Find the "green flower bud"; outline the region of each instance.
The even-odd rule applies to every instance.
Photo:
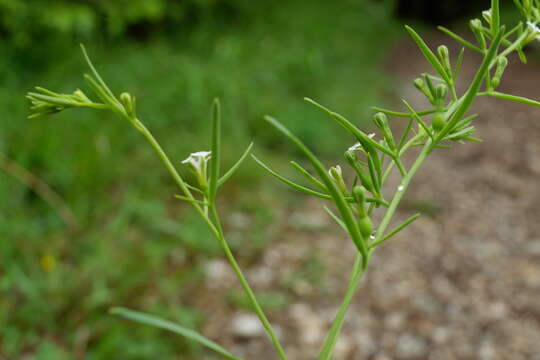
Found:
[[[448,87],[444,84],[438,84],[435,89],[436,97],[439,100],[445,100],[446,97],[448,93]]]
[[[433,116],[432,121],[432,126],[435,131],[438,132],[443,129],[446,124],[445,117],[443,113],[437,113]]]
[[[331,178],[338,186],[343,193],[347,193],[347,188],[343,179],[342,175],[342,171],[341,167],[338,165],[330,168],[328,172]]]
[[[373,122],[381,129],[383,129],[387,127],[388,125],[388,119],[385,113],[379,112],[380,113],[376,113],[373,117]]]
[[[29,92],[26,97],[32,102],[31,110],[34,112],[28,117],[33,118],[53,114],[64,110],[70,108],[89,105],[94,103],[79,89],[78,89],[71,94],[60,94],[40,87],[36,87],[35,92]]]
[[[487,10],[482,12],[482,16],[487,23],[491,25],[492,17],[492,13],[491,9]]]
[[[471,29],[473,32],[477,40],[481,45],[482,49],[486,47],[486,43],[485,38],[483,32],[484,27],[483,29],[482,21],[479,19],[472,19],[469,24]]]
[[[448,48],[444,45],[442,45],[437,48],[439,57],[447,72],[451,73],[452,69],[451,68],[450,57]]]
[[[348,163],[349,163],[353,168],[355,163],[356,165],[357,157],[355,153],[354,150],[349,149],[349,150],[345,152],[345,158]]]
[[[422,93],[427,97],[430,102],[432,101],[432,97],[427,84],[422,78],[416,78],[414,82],[414,86]]]
[[[92,103],[92,101],[86,96],[82,90],[78,89],[71,95],[71,98],[78,102],[88,104]]]
[[[358,186],[358,185],[353,188],[353,196],[356,202],[361,205],[364,206],[366,199],[366,189],[362,186]]]
[[[500,83],[505,70],[508,64],[508,60],[507,58],[503,56],[498,58],[496,71],[494,76],[492,80],[492,86],[494,89],[498,87]]]
[[[135,116],[135,100],[129,93],[123,92],[120,96],[120,100],[127,114],[133,117]]]
[[[414,81],[414,85],[418,90],[423,91],[424,87],[425,89],[425,84],[423,79],[419,78],[416,78]]]
[[[473,31],[473,32],[482,31],[483,25],[482,27],[482,23],[480,19],[474,19],[470,20],[470,26]]]
[[[373,121],[376,125],[378,127],[382,130],[382,132],[387,144],[391,149],[395,149],[395,145],[393,136],[390,126],[389,128],[388,118],[385,113],[378,112],[380,113],[376,113],[373,117]]]

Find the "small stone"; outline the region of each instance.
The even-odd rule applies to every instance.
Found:
[[[249,272],[249,277],[252,283],[261,286],[267,286],[271,284],[273,282],[274,278],[274,273],[269,267],[261,266],[254,269]]]
[[[260,321],[256,315],[249,314],[245,314],[241,313],[232,318],[231,330],[234,336],[242,338],[255,338],[259,337],[264,336],[265,332],[263,327]]]
[[[435,342],[439,344],[445,343],[449,338],[450,336],[450,332],[448,328],[444,327],[437,327],[433,333],[433,337],[432,337],[434,341]]]
[[[229,222],[231,226],[236,228],[239,229],[243,229],[249,226],[251,222],[251,218],[246,214],[242,212],[234,212],[229,218]]]
[[[495,358],[497,354],[495,349],[492,343],[488,341],[484,341],[481,345],[479,349],[479,359],[482,360],[488,360],[495,359]]]
[[[411,334],[405,334],[399,337],[397,348],[397,354],[401,357],[406,359],[420,357],[424,356],[427,350],[427,346],[424,340],[418,337]]]
[[[393,330],[397,330],[401,329],[405,322],[405,316],[403,313],[399,312],[392,312],[385,317],[384,322],[385,326],[389,329]]]
[[[208,279],[212,282],[222,282],[228,280],[232,275],[232,271],[229,266],[227,262],[223,260],[211,260],[206,263],[205,268],[205,274]]]
[[[490,319],[497,320],[503,319],[507,314],[509,309],[507,307],[504,303],[498,302],[497,303],[493,303],[488,306],[487,310],[487,314]]]

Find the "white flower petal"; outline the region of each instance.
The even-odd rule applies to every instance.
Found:
[[[540,28],[534,23],[530,21],[527,21],[528,28],[534,33],[532,34],[536,36],[536,38],[540,40]]]
[[[197,172],[201,172],[203,167],[210,158],[211,156],[211,151],[198,151],[200,152],[191,153],[187,158],[182,161],[182,163],[191,165]]]

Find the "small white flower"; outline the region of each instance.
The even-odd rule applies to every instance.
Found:
[[[373,139],[374,138],[376,134],[374,133],[372,133],[367,136],[371,139]]]
[[[404,186],[402,185],[401,184],[398,188],[398,191],[403,191],[404,190]]]
[[[191,153],[188,158],[182,161],[182,163],[190,165],[194,170],[197,173],[202,173],[206,170],[206,166],[208,161],[211,157],[211,151],[198,151],[200,152]]]
[[[350,151],[357,151],[361,149],[361,144],[359,143],[357,143],[347,149]]]
[[[530,21],[527,21],[527,24],[529,28],[532,32],[536,39],[540,40],[540,28],[534,23]]]
[[[492,10],[490,9],[488,10],[486,10],[482,12],[482,14],[485,20],[489,23],[491,22],[492,14]]]
[[[339,164],[334,167],[330,168],[329,172],[328,170],[330,176],[335,180],[337,180],[342,177],[342,170]],[[337,178],[333,175],[337,175],[338,179],[335,179]]]

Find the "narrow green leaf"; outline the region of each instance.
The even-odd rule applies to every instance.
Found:
[[[190,329],[152,315],[119,307],[115,307],[110,310],[110,313],[125,319],[135,322],[151,326],[170,331],[177,334],[185,337],[204,346],[228,359],[235,360],[240,360],[240,358],[235,356],[215,342]]]
[[[414,122],[413,118],[409,118],[407,125],[400,139],[397,149],[398,153],[401,153],[401,151],[410,133],[412,126],[413,122]]]
[[[418,219],[421,215],[422,214],[415,214],[391,231],[386,235],[381,238],[381,239],[374,242],[370,245],[370,248],[373,248],[377,246],[394,236],[409,225]]]
[[[29,92],[26,97],[31,100],[37,100],[56,105],[61,105],[77,107],[80,103],[77,102],[72,100],[65,97],[59,96],[55,97],[32,92]]]
[[[189,198],[188,197],[176,194],[173,196],[177,199],[188,202],[192,204],[197,204],[205,206],[209,205],[207,202]]]
[[[347,232],[347,228],[345,224],[335,213],[331,211],[331,209],[326,206],[324,206],[324,209],[329,215],[343,230]]]
[[[438,26],[438,29],[446,34],[452,38],[466,47],[472,50],[481,54],[483,54],[483,50],[456,34],[450,30],[442,26]]]
[[[284,126],[280,122],[273,118],[266,115],[264,119],[291,141],[308,159],[312,164],[319,177],[327,188],[343,220],[354,243],[362,255],[364,264],[367,264],[368,256],[366,245],[366,241],[361,234],[351,209],[344,196],[329,176],[325,168],[322,164],[312,152],[295,136]]]
[[[106,104],[112,109],[116,112],[118,112],[121,105],[104,90],[102,86],[101,86],[89,75],[85,73],[84,78],[87,83],[91,88],[95,94],[102,101]]]
[[[313,100],[309,98],[304,98],[304,100],[320,109],[326,113],[352,134],[360,142],[364,141],[374,147],[388,155],[392,156],[393,154],[391,150],[381,145],[377,142],[373,140],[365,133],[359,129],[349,121],[338,113],[334,112]]]
[[[328,200],[333,198],[330,195],[321,193],[311,189],[295,183],[282,176],[274,171],[265,164],[254,155],[250,156],[264,169],[270,174],[282,182],[297,190],[305,193],[311,195]]]
[[[462,63],[463,65],[464,53],[465,49],[466,48],[462,47],[458,55],[453,72],[453,76],[455,81],[457,82],[459,76],[461,71]]]
[[[472,135],[475,131],[475,130],[474,126],[470,126],[455,132],[448,135],[443,139],[448,140],[453,140],[465,137]]]
[[[421,117],[417,115],[417,114],[414,110],[411,105],[409,105],[407,101],[403,99],[402,100],[402,101],[404,104],[409,110],[413,115],[413,117],[424,130],[429,137],[433,138],[431,131],[427,125],[421,118]]]
[[[460,129],[470,125],[474,119],[475,120],[478,116],[478,114],[473,114],[461,120],[457,123],[455,127],[456,129]]]
[[[406,30],[407,30],[413,39],[416,43],[423,54],[428,61],[433,67],[443,78],[447,83],[450,83],[450,75],[452,74],[447,74],[444,68],[430,48],[428,46],[416,31],[409,26],[405,25]]]
[[[218,185],[219,174],[220,168],[220,151],[221,129],[221,121],[220,104],[219,99],[215,98],[212,107],[212,137],[211,148],[210,169],[209,192],[209,199],[211,203],[215,202]]]
[[[399,117],[407,118],[411,118],[415,115],[411,113],[400,112],[386,109],[378,107],[371,107],[374,111],[378,112],[382,112],[388,115]],[[432,114],[438,111],[434,109],[435,110],[430,110],[420,111],[416,113],[416,114],[420,116],[424,116]]]
[[[367,161],[368,159],[368,167],[370,175],[375,191],[379,196],[381,191],[380,176],[379,177],[380,172],[377,169],[372,156],[368,156]]]
[[[83,55],[87,63],[95,77],[103,88],[104,90],[110,98],[115,99],[116,99],[113,93],[106,84],[101,77],[95,68],[87,53],[87,52],[83,44],[80,44],[81,49],[83,53]]]
[[[187,183],[185,183],[186,187],[191,190],[196,192],[202,195],[203,193],[204,195],[204,192],[198,188]]]
[[[296,170],[309,181],[323,191],[327,191],[326,187],[317,179],[313,176],[305,169],[300,165],[294,161],[290,161],[291,166]]]
[[[535,100],[534,100],[524,97],[513,95],[503,93],[495,91],[490,91],[492,92],[480,93],[479,96],[488,96],[497,98],[507,100],[524,104],[529,105],[536,106],[536,107],[540,106],[540,102]]]
[[[466,140],[472,142],[478,143],[482,143],[483,141],[484,140],[475,137],[467,136],[468,137],[464,137],[463,140]]]
[[[250,144],[236,163],[218,180],[218,187],[223,185],[236,171],[247,157],[251,150],[253,146],[253,143],[250,143]]]
[[[35,87],[36,91],[37,91],[42,94],[51,96],[55,97],[58,96],[62,96],[61,94],[53,92],[53,91],[47,89],[42,87],[37,86]]]

